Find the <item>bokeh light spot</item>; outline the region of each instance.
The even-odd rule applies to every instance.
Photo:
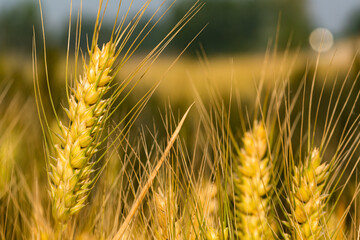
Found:
[[[309,40],[310,45],[314,51],[321,52],[325,52],[332,48],[334,42],[333,35],[328,29],[324,28],[316,28],[316,29],[312,31],[310,35]]]

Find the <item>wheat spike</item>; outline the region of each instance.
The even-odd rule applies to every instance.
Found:
[[[8,187],[11,178],[11,174],[12,170],[15,165],[16,143],[15,145],[16,139],[11,135],[15,135],[11,133],[8,134],[0,138],[0,200]],[[0,130],[2,130],[1,127]]]
[[[216,184],[212,183],[213,182],[205,181],[201,186],[198,193],[202,210],[203,213],[206,226],[213,227],[211,228],[216,228],[218,220],[219,202],[218,204],[217,193],[217,188]]]
[[[328,175],[328,165],[325,163],[321,164],[321,159],[319,151],[316,147],[306,160],[305,164],[300,164],[299,168],[295,166],[292,187],[289,197],[290,205],[293,211],[293,212],[290,216],[290,221],[288,224],[291,228],[292,239],[320,239],[321,232],[322,228],[321,219],[324,214],[325,203],[324,200],[327,197],[322,192],[325,185],[325,180]]]
[[[179,227],[180,220],[176,220],[176,215],[177,207],[175,194],[171,190],[170,195],[170,199],[167,198],[162,192],[160,188],[157,190],[159,191],[154,193],[154,197],[156,214],[157,223],[159,228],[157,232],[157,239],[165,240],[170,238],[172,232],[171,229],[175,221],[175,234],[177,240],[181,235],[180,230],[180,225]]]
[[[219,204],[217,196],[218,192],[217,185],[210,181],[206,181],[201,184],[198,194],[199,195],[200,205],[203,215],[204,222],[205,236],[207,240],[228,239],[228,229],[226,228],[221,231],[219,224],[219,220],[220,220],[218,215],[219,211]]]
[[[271,186],[271,180],[269,160],[266,156],[267,148],[266,132],[264,126],[260,123],[256,122],[251,131],[245,133],[243,140],[244,145],[234,165],[234,173],[235,208],[236,234],[239,239],[262,239],[273,238],[272,230],[273,220],[272,216],[269,213],[269,193]]]
[[[69,108],[65,110],[69,119],[68,128],[60,122],[60,126],[61,132],[60,137],[62,144],[54,146],[56,150],[55,160],[55,164],[51,164],[50,174],[51,180],[51,193],[53,213],[54,218],[60,222],[65,222],[74,214],[84,207],[87,198],[90,190],[91,182],[90,176],[94,162],[90,160],[96,151],[96,147],[100,144],[95,140],[100,131],[105,111],[107,108],[108,100],[101,97],[110,89],[109,83],[112,79],[111,74],[113,64],[115,60],[115,48],[113,43],[109,42],[100,49],[96,46],[89,53],[90,58],[89,63],[83,66],[84,72],[83,76],[75,80],[75,85],[69,100]]]

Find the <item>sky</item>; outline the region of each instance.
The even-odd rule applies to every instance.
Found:
[[[339,34],[346,25],[348,18],[354,9],[360,9],[360,0],[308,0],[308,11],[315,27],[319,27],[328,28],[333,34]],[[70,4],[70,0],[42,0],[43,10],[47,29],[51,31],[67,23],[69,14]],[[83,4],[86,5],[86,9],[84,6],[84,14],[94,15],[96,13],[98,5],[98,0],[83,0]],[[0,12],[15,5],[30,1],[38,2],[38,0],[0,0]],[[119,0],[109,0],[109,4],[107,16],[111,17],[116,15],[117,7]],[[133,9],[138,9],[146,0],[135,0],[134,3]],[[80,8],[80,0],[73,0],[73,12]],[[155,10],[161,0],[153,0],[152,4],[150,7],[150,11]],[[125,9],[127,8],[129,1],[123,0]]]
[[[328,28],[332,33],[336,34],[340,33],[342,29],[346,26],[348,19],[353,11],[360,8],[360,0],[308,0],[309,5],[308,7],[308,11],[316,26],[314,27],[319,27]]]

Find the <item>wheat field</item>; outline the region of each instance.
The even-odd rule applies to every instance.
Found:
[[[131,16],[119,14],[114,20],[110,37],[103,43],[103,18],[107,13],[107,1],[100,0],[92,35],[88,36],[86,48],[81,46],[82,26],[81,13],[69,16],[76,19],[76,26],[69,18],[69,35],[66,52],[53,56],[48,53],[45,27],[39,32],[34,30],[30,55],[24,56],[8,52],[0,60],[0,117],[0,239],[74,239],[78,240],[105,239],[177,239],[204,239],[209,240],[252,239],[360,239],[358,165],[360,158],[360,109],[359,57],[354,39],[339,43],[339,56],[335,51],[319,54],[295,48],[277,49],[276,41],[270,41],[264,53],[224,55],[208,58],[205,50],[195,59],[186,55],[187,47],[174,54],[164,50],[185,31],[205,5],[202,1],[195,2],[173,28],[147,52],[138,49],[150,33],[156,30],[167,12],[151,12],[149,0]],[[140,25],[147,13],[150,18]],[[39,0],[39,12],[44,11]],[[42,25],[47,23],[41,14]]]

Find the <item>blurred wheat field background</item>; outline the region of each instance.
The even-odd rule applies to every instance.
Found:
[[[359,239],[359,192],[360,128],[360,94],[359,20],[354,4],[352,14],[340,29],[334,27],[329,19],[329,29],[335,29],[333,34],[323,27],[315,38],[313,30],[320,24],[308,16],[313,3],[282,1],[255,2],[217,1],[98,1],[91,3],[72,0],[57,9],[66,13],[64,21],[55,25],[49,1],[21,2],[16,5],[0,3],[0,39],[0,239],[249,239]]]

